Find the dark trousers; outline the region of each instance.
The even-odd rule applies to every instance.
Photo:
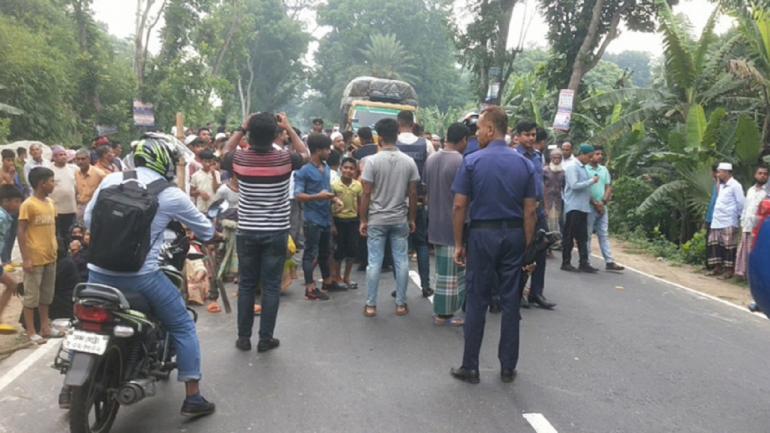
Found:
[[[0,259],[4,265],[5,264],[11,262],[13,248],[16,240],[18,228],[18,214],[14,214],[12,217],[12,223],[9,231],[6,235],[4,241],[4,246],[2,252],[0,252]]]
[[[535,258],[536,269],[530,274],[524,273],[521,279],[520,287],[522,291],[522,293],[528,279],[531,279],[529,295],[530,298],[543,295],[547,258],[547,249],[538,252]],[[536,227],[536,232],[542,229],[548,231],[547,222],[545,218],[539,218]]]
[[[498,348],[498,356],[503,369],[515,369],[518,360],[519,346],[519,328],[520,316],[519,312],[521,293],[519,286],[523,261],[525,242],[523,228],[515,229],[471,229],[468,238],[466,276],[466,314],[464,326],[465,343],[462,367],[469,369],[479,369],[479,355],[484,333],[486,313],[491,299],[493,287],[496,287],[502,309],[500,342]]]
[[[238,337],[251,337],[254,319],[254,307],[257,283],[261,285],[262,291],[260,325],[259,336],[260,340],[272,338],[276,322],[279,304],[281,281],[287,253],[288,237],[288,230],[271,232],[241,231],[237,233],[237,250],[239,262],[238,323]]]
[[[580,266],[585,266],[589,265],[587,246],[588,237],[587,234],[587,220],[588,214],[584,212],[574,210],[567,213],[564,231],[564,236],[562,242],[562,265],[571,264],[571,257],[574,244],[577,243],[577,247],[579,252],[579,262]]]
[[[76,215],[74,212],[70,214],[58,214],[56,217],[56,232],[57,238],[64,242],[65,247],[68,247],[70,239],[70,233],[71,229],[75,222]]]
[[[428,238],[428,213],[425,205],[418,205],[416,215],[415,227],[416,226],[415,232],[411,234],[409,239],[411,248],[415,250],[417,255],[418,271],[421,281],[421,288],[426,289],[430,287],[430,264]]]
[[[321,271],[323,279],[328,279],[331,275],[329,263],[331,248],[331,227],[322,227],[312,223],[306,222],[303,228],[304,232],[305,244],[302,261],[302,266],[306,285],[313,284],[313,273],[316,261]]]

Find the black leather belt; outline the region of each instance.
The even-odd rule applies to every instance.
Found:
[[[471,229],[514,229],[523,227],[523,220],[516,219],[504,220],[477,220],[471,221],[470,226]]]

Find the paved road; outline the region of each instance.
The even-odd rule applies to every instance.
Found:
[[[546,294],[559,303],[556,311],[523,310],[521,357],[516,383],[507,386],[499,381],[495,346],[499,333],[499,317],[490,316],[482,356],[482,384],[474,386],[454,381],[447,372],[461,360],[462,329],[436,328],[430,322],[431,306],[412,284],[409,291],[410,316],[400,318],[393,315],[390,275],[384,276],[377,319],[362,317],[363,291],[336,294],[330,303],[310,303],[302,299],[297,288],[282,300],[277,335],[283,342],[279,349],[268,354],[243,353],[234,349],[234,316],[201,314],[199,328],[204,350],[204,394],[218,404],[217,415],[186,424],[178,414],[183,388],[174,382],[160,386],[158,396],[121,410],[112,432],[490,432],[535,432],[522,414],[541,413],[559,433],[769,432],[770,368],[770,322],[719,303],[704,299],[635,273],[586,275],[563,273],[550,261]],[[67,431],[65,414],[55,406],[61,375],[49,368],[52,352],[0,391],[0,432],[45,433]],[[23,351],[0,364],[0,386],[7,372],[29,354]],[[354,273],[360,283],[364,273]]]

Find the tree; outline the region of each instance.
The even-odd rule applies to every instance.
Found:
[[[747,4],[738,5],[733,11],[739,20],[739,29],[750,48],[750,57],[746,59],[734,59],[729,66],[733,74],[742,79],[749,80],[759,91],[759,99],[764,112],[763,116],[762,139],[766,147],[770,147],[770,12],[767,5],[760,4],[759,2],[754,1]]]
[[[490,84],[495,81],[499,82],[499,88],[490,102],[499,104],[502,91],[505,87],[509,77],[513,70],[513,65],[517,54],[522,50],[519,46],[508,50],[507,44],[513,11],[517,0],[475,0],[466,6],[474,15],[474,21],[470,23],[464,32],[459,32],[456,38],[456,43],[461,55],[460,62],[473,73],[473,80],[475,87],[475,94],[480,102],[484,101]]]
[[[315,54],[315,66],[310,76],[310,84],[325,111],[313,114],[331,119],[337,117],[342,93],[348,82],[357,75],[357,70],[364,62],[364,55],[362,51],[371,40],[371,35],[385,31],[393,34],[414,60],[416,82],[411,83],[416,89],[421,107],[435,105],[444,111],[447,107],[464,105],[470,96],[460,68],[456,60],[456,53],[449,24],[452,0],[330,0],[319,5],[317,11],[317,23],[328,31],[319,41],[318,49]]]
[[[652,31],[654,27],[653,19],[656,9],[656,0],[540,0],[541,7],[549,26],[548,38],[554,50],[554,54],[545,73],[550,85],[557,88],[568,88],[577,92],[585,75],[598,64],[610,43],[618,36],[620,24],[633,31]],[[678,0],[669,0],[670,4]]]
[[[651,56],[647,51],[632,51],[628,50],[619,53],[613,54],[608,53],[604,55],[603,60],[614,63],[622,69],[626,70],[632,73],[631,78],[635,86],[640,87],[649,87],[652,81]]]
[[[411,55],[397,39],[393,34],[381,35],[383,34],[371,34],[370,41],[365,48],[360,51],[363,56],[363,64],[357,69],[357,73],[385,79],[402,80],[416,83],[418,80],[413,73],[415,68],[413,63],[414,59]]]
[[[163,15],[163,11],[167,4],[168,0],[162,0],[159,7],[154,16],[151,15],[151,11],[157,0],[136,0],[135,24],[134,43],[134,63],[133,65],[137,83],[140,88],[144,85],[145,72],[148,55],[148,50],[149,40],[155,27]]]

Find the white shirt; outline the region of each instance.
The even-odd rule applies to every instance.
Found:
[[[75,165],[69,164],[65,164],[62,168],[55,165],[49,167],[54,173],[54,180],[55,184],[54,189],[50,196],[53,201],[58,214],[73,214],[77,212],[76,195],[76,181],[75,174],[78,169]]]
[[[403,132],[398,134],[397,141],[401,143],[409,145],[413,144],[421,138],[410,132]],[[427,155],[430,155],[435,152],[432,142],[433,141],[429,139],[425,139],[426,143],[426,147]]]
[[[728,181],[720,186],[714,209],[713,220],[712,218],[711,229],[720,229],[732,227],[739,227],[739,219],[743,211],[745,199],[743,189],[740,183],[731,177]]]
[[[569,156],[571,157],[567,159],[565,158],[564,157],[561,164],[564,170],[566,171],[568,167],[575,163],[577,160],[578,159],[574,156]]]
[[[768,192],[765,186],[759,186],[755,184],[747,192],[743,211],[741,217],[741,226],[744,233],[752,232],[757,222],[757,213],[759,206],[764,199],[768,197]]]
[[[52,164],[44,159],[39,162],[35,161],[35,160],[30,158],[26,163],[24,168],[25,172],[25,178],[29,180],[29,174],[32,169],[38,167],[43,167],[50,168]]]

